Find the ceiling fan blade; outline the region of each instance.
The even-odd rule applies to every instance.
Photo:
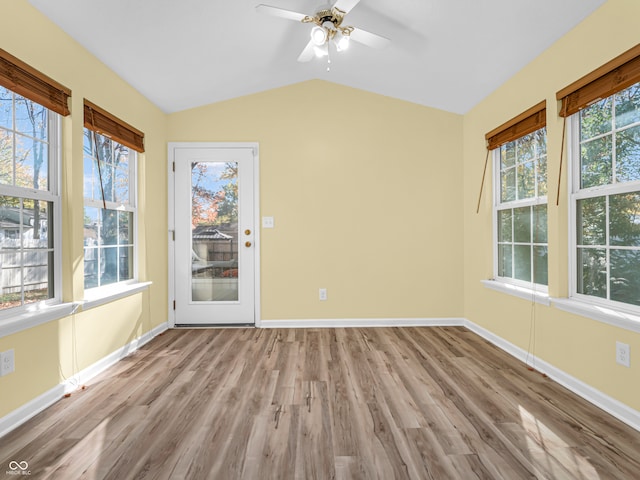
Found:
[[[358,28],[354,28],[350,35],[350,39],[362,44],[375,48],[382,48],[386,46],[390,43],[389,39],[381,36]]]
[[[283,18],[300,22],[307,16],[304,14],[267,5],[260,4],[255,7],[257,12],[269,15]]]
[[[313,41],[309,41],[309,42],[303,50],[299,56],[297,60],[299,62],[309,62],[315,55],[314,49],[314,45]]]
[[[333,8],[336,8],[346,13],[347,13],[353,8],[361,1],[359,0],[337,0],[333,6]]]

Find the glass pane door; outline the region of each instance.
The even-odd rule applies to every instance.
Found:
[[[238,242],[240,237],[238,223],[238,162],[230,161],[198,161],[191,164],[191,302],[237,302],[239,298]]]

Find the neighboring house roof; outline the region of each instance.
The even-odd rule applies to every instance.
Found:
[[[10,224],[14,226],[19,225],[21,216],[20,208],[16,207],[10,207],[4,206],[0,208],[0,222]],[[33,212],[27,209],[22,209],[22,224],[32,227],[33,217]]]
[[[218,229],[214,227],[196,227],[192,236],[193,239],[210,240],[232,240],[233,236],[225,234]]]

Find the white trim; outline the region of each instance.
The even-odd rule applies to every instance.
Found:
[[[548,293],[544,291],[537,290],[534,288],[527,288],[509,283],[489,279],[487,280],[481,280],[481,282],[486,288],[503,293],[515,296],[523,299],[547,306],[551,305]]]
[[[640,432],[640,412],[613,398],[543,360],[474,323],[466,319],[464,325],[470,330],[524,363],[528,362],[536,367],[534,368],[589,402],[605,411],[636,430]]]
[[[80,303],[84,311],[134,294],[147,289],[153,283],[149,281],[146,282],[140,282],[120,284],[116,284],[103,287],[98,287],[93,289],[85,290],[85,298]]]
[[[65,394],[75,391],[79,385],[87,382],[117,362],[145,344],[158,335],[167,330],[167,323],[163,323],[124,346],[110,354],[63,382],[59,384],[1,418],[0,419],[0,437],[5,435],[58,401]]]
[[[168,329],[167,323],[162,323],[115,351],[99,360],[93,364],[67,379],[61,384],[64,388],[64,393],[69,393],[75,391],[80,386],[98,375],[150,341],[151,340]]]
[[[280,320],[262,320],[260,327],[263,328],[335,328],[364,327],[399,327],[422,326],[465,326],[465,319],[461,318],[361,318],[359,319],[302,319]]]
[[[576,314],[598,321],[624,329],[640,333],[640,316],[632,313],[614,309],[610,307],[603,306],[576,300],[571,298],[567,299],[555,298],[551,300],[553,305],[559,309],[571,313]]]
[[[7,434],[58,401],[64,394],[64,385],[59,384],[37,397],[1,418],[0,419],[0,438]]]
[[[262,324],[261,315],[261,272],[260,268],[261,262],[261,232],[262,228],[260,206],[260,176],[259,143],[253,143],[253,172],[254,194],[253,198],[254,202],[253,208],[254,216],[253,224],[254,234],[254,244],[257,248],[254,249],[254,325],[259,328]]]
[[[30,328],[52,321],[60,319],[72,314],[78,307],[79,303],[62,303],[64,304],[44,305],[37,309],[27,311],[11,317],[5,320],[0,320],[0,338],[11,335]]]
[[[174,149],[177,145],[173,143],[169,143],[168,147],[167,164],[168,170],[167,174],[168,202],[168,272],[168,318],[169,328],[175,327],[175,311],[174,307],[175,297],[175,212],[175,158]]]

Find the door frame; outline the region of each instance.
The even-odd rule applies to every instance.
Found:
[[[169,328],[175,328],[176,321],[175,314],[175,230],[175,172],[174,161],[175,149],[182,148],[249,148],[253,150],[253,169],[254,219],[254,315],[255,328],[261,327],[260,277],[260,253],[261,249],[260,235],[261,231],[260,214],[260,204],[259,187],[260,183],[259,160],[259,142],[168,142],[167,164],[168,180],[168,230],[167,234],[168,246],[168,322]]]

